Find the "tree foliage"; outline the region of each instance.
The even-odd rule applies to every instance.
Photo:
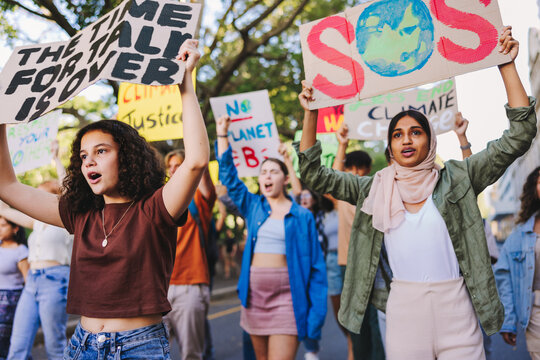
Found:
[[[213,139],[215,135],[213,117],[210,110],[209,98],[217,96],[263,89],[268,89],[278,128],[284,138],[292,138],[302,114],[297,99],[297,94],[300,89],[300,81],[304,78],[298,28],[300,24],[330,15],[342,11],[347,6],[355,5],[352,0],[223,0],[221,10],[214,14],[206,12],[200,33],[203,51],[198,78],[197,89],[204,117],[209,126],[209,135]],[[71,36],[120,4],[122,0],[100,0],[96,1],[76,0],[0,0],[0,34],[4,39],[13,38],[23,33],[25,29],[19,29],[8,20],[18,16],[25,16],[43,20],[56,24],[59,31]],[[94,119],[85,117],[85,112],[71,106],[64,106],[64,111],[78,118],[81,126]],[[113,91],[112,99],[106,103],[116,103],[117,85],[110,81]],[[208,9],[203,0],[203,13]]]

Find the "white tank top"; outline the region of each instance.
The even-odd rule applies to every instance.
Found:
[[[384,234],[384,239],[392,272],[395,279],[416,282],[438,282],[460,278],[459,264],[445,223],[430,195],[421,209],[418,213],[405,212],[405,220],[396,228],[391,230]]]

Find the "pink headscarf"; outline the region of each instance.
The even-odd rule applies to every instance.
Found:
[[[372,226],[376,229],[382,232],[386,232],[391,229],[395,228],[401,224],[405,217],[405,208],[403,202],[414,204],[419,203],[427,199],[433,191],[438,179],[440,167],[435,163],[437,142],[436,135],[430,122],[428,121],[430,127],[431,137],[429,153],[425,159],[418,165],[414,167],[403,167],[393,161],[391,165],[379,171],[375,174],[372,186],[368,195],[363,204],[361,211],[373,216],[372,221]]]

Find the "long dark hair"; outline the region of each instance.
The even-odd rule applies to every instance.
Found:
[[[14,235],[14,236],[13,240],[18,244],[27,246],[27,241],[25,229],[17,224],[11,221],[4,217],[2,217],[11,227],[16,228],[17,228],[17,232]]]
[[[523,187],[522,193],[520,197],[521,203],[521,207],[519,212],[518,217],[517,223],[524,223],[532,216],[540,210],[540,195],[537,190],[537,185],[538,179],[540,175],[540,165],[530,173],[527,178]]]
[[[387,135],[388,147],[390,151],[390,155],[392,150],[391,147],[392,134],[399,120],[406,116],[409,116],[416,120],[422,128],[426,133],[428,137],[428,144],[432,143],[431,142],[431,136],[432,136],[430,127],[429,122],[425,115],[418,111],[414,110],[406,110],[400,112],[393,117],[390,122]]]
[[[120,121],[114,120],[102,120],[90,124],[79,130],[72,145],[72,152],[66,176],[63,182],[64,189],[62,198],[66,200],[71,210],[77,213],[102,209],[104,205],[103,196],[94,194],[81,171],[82,162],[80,155],[81,141],[84,135],[92,131],[100,131],[110,134],[119,146],[118,157],[119,170],[118,168],[119,181],[117,185],[119,194],[136,201],[141,199],[163,186],[165,179],[165,173],[162,163],[148,143],[130,126]]]

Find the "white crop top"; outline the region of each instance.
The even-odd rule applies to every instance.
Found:
[[[65,229],[34,220],[33,230],[28,239],[29,254],[28,259],[29,262],[42,261],[56,261],[62,265],[70,265],[73,243],[73,235],[70,235]]]
[[[255,244],[254,253],[259,253],[286,254],[284,220],[275,219],[268,217],[258,230],[257,239]]]
[[[418,213],[405,212],[405,220],[396,228],[391,230],[384,234],[384,239],[393,276],[397,280],[417,282],[438,282],[460,278],[459,264],[445,223],[430,195],[421,209]]]

